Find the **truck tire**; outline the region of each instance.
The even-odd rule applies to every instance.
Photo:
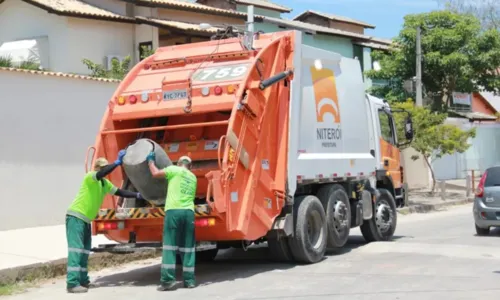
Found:
[[[348,196],[344,188],[338,184],[329,184],[321,187],[318,192],[317,195],[321,202],[326,213],[327,227],[327,248],[339,248],[344,246],[348,241],[351,225],[351,210]]]
[[[296,262],[309,264],[318,262],[323,259],[326,250],[327,238],[327,224],[324,210],[320,200],[316,196],[310,195],[294,198],[294,236],[289,239],[289,244],[291,252]]]
[[[281,262],[289,262],[293,261],[293,257],[290,249],[289,242],[289,238],[285,236],[280,236],[282,237],[277,237],[269,238],[267,242],[271,258],[276,261]]]
[[[387,189],[378,189],[379,194],[375,201],[372,218],[363,222],[360,229],[364,238],[367,242],[380,241],[387,241],[393,238],[397,223],[397,213],[395,201],[393,196]]]
[[[218,249],[216,248],[208,250],[200,251],[198,251],[196,252],[195,257],[196,263],[211,262],[215,259],[218,253]]]

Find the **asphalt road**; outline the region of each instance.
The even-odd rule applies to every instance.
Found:
[[[436,213],[399,216],[396,238],[393,242],[365,244],[358,230],[354,230],[348,247],[337,253],[330,253],[324,261],[317,264],[300,266],[269,263],[266,259],[266,248],[252,249],[246,252],[232,250],[220,256],[214,263],[197,266],[197,279],[200,286],[193,290],[181,289],[171,292],[157,292],[155,288],[159,279],[159,260],[150,260],[92,274],[92,278],[99,286],[82,295],[66,295],[64,280],[54,281],[26,293],[6,298],[47,300],[58,299],[149,299],[239,299],[289,299],[296,300],[329,299],[379,299],[383,300],[398,299],[420,300],[433,299],[497,299],[500,292],[500,230],[494,230],[490,237],[477,237],[474,230],[471,204]]]

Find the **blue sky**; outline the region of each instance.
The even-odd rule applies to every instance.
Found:
[[[298,14],[306,10],[315,10],[348,17],[369,23],[376,26],[375,30],[367,29],[364,33],[381,38],[391,38],[397,36],[403,24],[403,17],[408,14],[427,12],[434,10],[439,9],[438,1],[434,0],[270,0],[273,2],[284,5],[293,9],[292,13],[282,15],[283,17],[292,18]]]

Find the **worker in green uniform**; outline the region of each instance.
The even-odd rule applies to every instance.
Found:
[[[122,165],[122,160],[125,154],[125,149],[118,153],[118,158],[113,164],[109,164],[105,158],[98,158],[94,165],[94,170],[89,172],[85,175],[79,191],[66,213],[66,232],[68,247],[67,274],[67,291],[70,293],[83,293],[87,292],[90,285],[87,268],[91,245],[91,223],[97,215],[106,194],[110,194],[128,198],[145,199],[138,193],[132,192],[116,188],[108,179],[104,178],[118,166]]]
[[[166,178],[168,186],[167,194],[165,204],[165,214],[163,236],[163,245],[160,286],[158,287],[158,291],[165,291],[174,289],[176,281],[175,273],[176,267],[176,259],[177,249],[181,254],[183,269],[183,274],[184,286],[187,288],[195,288],[195,225],[194,202],[197,185],[197,177],[190,171],[192,164],[191,160],[188,156],[183,156],[178,160],[177,165],[168,166],[162,170],[158,169],[155,164],[155,153],[151,152],[147,158],[151,173],[154,178]]]

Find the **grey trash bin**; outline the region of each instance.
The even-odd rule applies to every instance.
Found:
[[[165,178],[153,178],[149,169],[147,158],[148,155],[154,148],[156,165],[160,170],[173,164],[161,146],[152,140],[148,139],[139,139],[127,148],[127,152],[123,159],[123,168],[130,181],[134,186],[143,196],[146,200],[155,205],[158,206],[164,205],[167,192],[167,182]]]

